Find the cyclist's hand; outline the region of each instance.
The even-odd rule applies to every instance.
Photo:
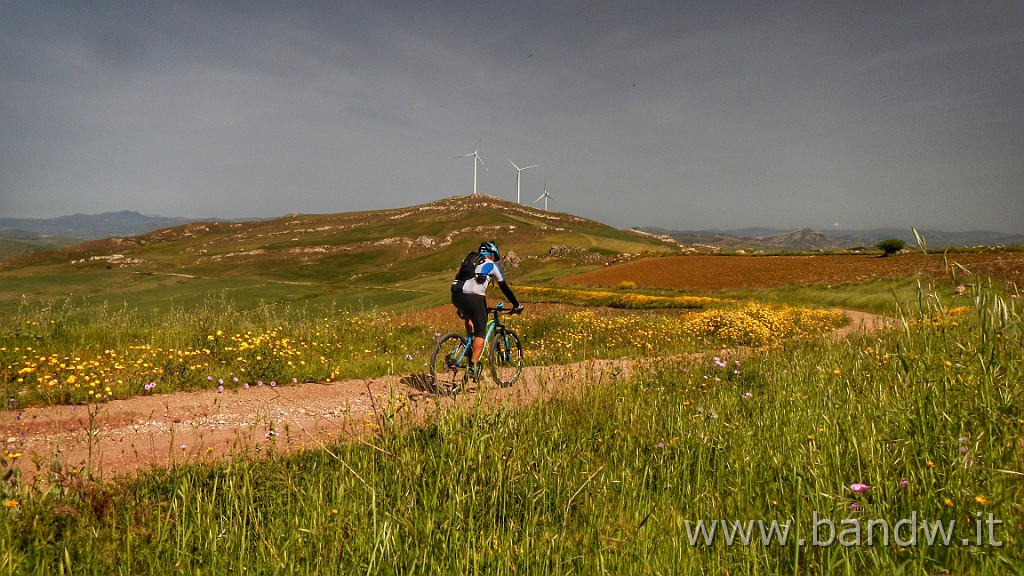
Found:
[[[522,314],[524,310],[524,305],[520,305],[516,307],[510,312],[513,314]]]

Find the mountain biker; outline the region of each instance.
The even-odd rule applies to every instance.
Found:
[[[487,315],[486,291],[491,281],[495,281],[505,296],[513,306],[512,314],[521,313],[524,309],[507,283],[499,266],[500,254],[498,247],[493,241],[486,241],[481,243],[477,251],[479,255],[470,277],[468,273],[460,273],[451,284],[452,302],[455,306],[458,314],[465,322],[467,334],[472,333],[473,337],[469,369],[469,373],[474,379],[478,379],[480,372],[479,360],[482,354],[486,331]],[[475,255],[471,254],[467,256],[467,261]]]

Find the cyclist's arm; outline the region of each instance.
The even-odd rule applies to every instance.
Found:
[[[520,308],[521,305],[513,292],[506,282],[503,280],[498,282],[498,286],[502,291],[505,296],[509,301],[515,308]]]
[[[497,264],[488,262],[490,263],[484,265],[484,269],[498,285],[505,296],[515,308],[521,308],[518,300],[505,280],[503,273]]]

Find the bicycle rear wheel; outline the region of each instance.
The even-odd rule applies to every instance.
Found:
[[[489,351],[489,358],[491,374],[495,381],[502,387],[508,387],[513,385],[521,375],[523,364],[523,354],[520,340],[514,331],[506,328],[494,334]]]
[[[462,384],[463,376],[468,360],[466,353],[466,338],[458,333],[449,333],[440,338],[435,346],[430,359],[430,367],[431,383],[435,394],[449,395],[458,391]]]

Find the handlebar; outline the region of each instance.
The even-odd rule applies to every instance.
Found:
[[[487,308],[488,312],[499,313],[504,313],[512,315],[521,314],[523,310],[521,306],[518,308],[505,308],[503,303],[498,303],[496,306]]]

